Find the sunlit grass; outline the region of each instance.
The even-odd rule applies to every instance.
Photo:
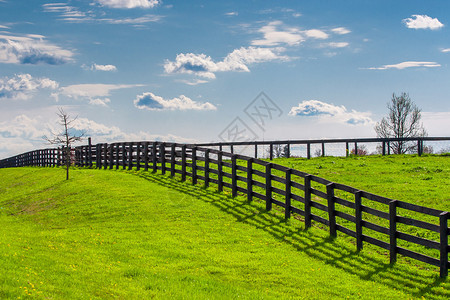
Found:
[[[355,252],[354,245],[345,240],[330,240],[327,232],[314,228],[305,232],[301,221],[294,219],[286,222],[282,213],[278,211],[266,212],[262,203],[256,201],[248,203],[244,197],[231,198],[223,194],[164,176],[145,172],[73,169],[71,181],[64,181],[64,170],[55,168],[0,169],[0,256],[0,299],[27,298],[77,299],[102,298],[141,299],[153,298],[200,299],[257,299],[290,298],[326,299],[331,298],[376,298],[403,299],[424,297],[434,299],[450,297],[450,283],[438,278],[438,273],[403,263],[390,266],[387,259],[369,247],[360,253]]]

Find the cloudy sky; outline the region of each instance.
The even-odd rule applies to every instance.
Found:
[[[104,0],[33,1],[21,0],[0,0],[0,158],[30,150],[47,147],[41,136],[58,129],[56,112],[60,106],[78,119],[74,126],[93,138],[93,143],[144,140],[199,142],[245,139],[285,139],[375,137],[374,126],[387,112],[386,105],[393,93],[407,92],[423,112],[423,122],[430,136],[448,136],[450,125],[450,1],[360,1],[308,1]]]

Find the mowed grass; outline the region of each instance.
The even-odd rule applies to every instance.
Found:
[[[57,168],[0,169],[0,299],[94,299],[98,298],[139,299],[157,298],[162,299],[288,299],[295,298],[320,299],[341,298],[362,299],[407,299],[416,298],[445,299],[450,297],[450,281],[438,279],[438,272],[402,263],[388,265],[388,258],[368,247],[358,254],[353,245],[345,239],[330,240],[327,231],[315,228],[305,231],[301,221],[294,219],[285,222],[282,211],[265,212],[264,204],[256,201],[249,203],[242,197],[234,198],[162,175],[149,173],[82,169],[73,169],[70,181],[64,181],[64,170]]]

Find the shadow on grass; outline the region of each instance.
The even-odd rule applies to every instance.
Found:
[[[339,237],[335,240],[324,234],[320,234],[314,230],[305,230],[302,222],[298,220],[285,221],[284,212],[275,210],[268,213],[265,209],[264,204],[259,201],[248,202],[244,197],[232,198],[229,194],[216,192],[210,188],[205,188],[181,182],[176,178],[148,172],[129,172],[152,182],[184,193],[215,206],[236,218],[237,222],[249,224],[270,234],[279,240],[290,245],[299,251],[335,267],[357,276],[364,280],[377,282],[402,291],[416,297],[424,297],[428,299],[450,298],[450,281],[439,278],[439,274],[436,268],[429,267],[433,270],[425,270],[415,266],[408,266],[404,263],[398,263],[390,266],[387,254],[384,260],[380,254],[372,255],[377,250],[368,244],[363,251],[357,252],[355,247],[351,249],[348,242],[344,244],[339,242],[344,237]]]

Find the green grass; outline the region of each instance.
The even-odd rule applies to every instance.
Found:
[[[402,299],[420,298],[443,299],[450,297],[450,281],[439,279],[436,270],[425,265],[414,266],[403,260],[392,266],[388,264],[388,259],[369,246],[359,253],[354,251],[354,245],[345,239],[330,240],[326,231],[315,228],[305,231],[301,221],[293,219],[286,222],[280,211],[265,212],[263,203],[256,202],[248,203],[241,197],[235,198],[164,176],[150,173],[78,169],[73,170],[69,181],[64,180],[64,170],[56,168],[0,169],[0,299],[103,299],[107,298],[130,299],[166,298],[185,299],[287,299],[294,298],[325,299],[334,298],[371,299],[375,298]]]

